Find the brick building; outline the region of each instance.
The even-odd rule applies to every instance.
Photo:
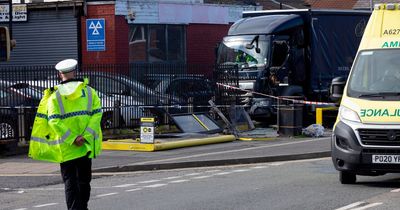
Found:
[[[357,0],[333,0],[335,1],[329,0],[305,0],[311,7],[311,8],[330,9],[352,9],[357,2]]]
[[[83,64],[117,64],[140,63],[175,63],[194,64],[198,63],[213,64],[215,60],[215,46],[227,32],[231,24],[240,18],[243,10],[260,10],[262,6],[246,5],[206,4],[201,0],[114,0],[109,1],[99,0],[80,0],[56,1],[38,0],[33,1],[25,0],[27,18],[23,21],[12,23],[13,38],[17,40],[17,47],[11,52],[11,62],[1,62],[0,66],[23,65],[53,65],[58,61],[65,58],[76,58]],[[103,40],[93,40],[101,31]],[[0,26],[8,23],[0,21]]]
[[[79,0],[51,2],[40,2],[41,0],[36,0],[32,3],[26,0],[27,4],[26,20],[13,23],[13,35],[17,42],[17,46],[12,52],[10,62],[0,64],[1,66],[14,65],[53,65],[58,61],[66,57],[78,59],[82,64],[117,64],[140,63],[158,63],[213,64],[215,60],[215,46],[227,32],[231,24],[240,18],[243,11],[252,10],[324,8],[341,9],[369,9],[371,0],[240,0],[120,0],[109,1],[99,0]],[[94,42],[88,42],[88,36],[96,31],[88,30],[87,20],[104,20],[104,47],[92,49],[86,48]],[[400,0],[373,0],[374,3],[395,2],[400,2]]]
[[[185,63],[192,64],[201,63],[212,64],[215,59],[214,49],[217,43],[221,41],[223,36],[227,34],[230,24],[239,19],[243,10],[252,10],[261,9],[261,6],[241,5],[235,5],[205,4],[201,1],[191,0],[184,0],[172,2],[156,1],[125,1],[117,0],[113,2],[92,1],[87,3],[87,15],[81,19],[81,25],[85,26],[85,21],[103,17],[105,21],[105,32],[106,42],[105,51],[89,51],[87,48],[86,36],[88,32],[86,28],[82,26],[81,40],[82,38],[82,63],[87,64],[107,63],[111,64],[130,63]]]

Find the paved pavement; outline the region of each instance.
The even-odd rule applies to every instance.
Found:
[[[162,169],[169,169],[191,167],[213,166],[224,165],[253,163],[315,158],[324,157],[330,157],[330,142],[329,133],[325,137],[319,138],[290,138],[280,137],[273,140],[255,141],[237,141],[176,149],[163,151],[149,152],[125,151],[105,151],[97,158],[93,162],[93,168],[94,172],[119,172]],[[8,157],[0,157],[0,176],[28,176],[38,174],[52,174],[59,173],[59,165],[51,163],[37,161],[30,159],[25,154]]]

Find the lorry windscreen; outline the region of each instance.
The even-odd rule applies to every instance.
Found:
[[[268,58],[270,42],[270,36],[264,35],[244,35],[242,36],[231,36],[225,37],[222,43],[219,48],[218,55],[217,63],[223,65],[229,65],[238,64],[241,70],[255,70],[268,64]],[[259,52],[256,51],[258,46]]]
[[[361,51],[356,60],[353,67],[348,84],[347,95],[351,97],[370,98],[376,100],[387,97],[399,96],[400,90],[400,49],[383,49],[379,50],[375,50]]]

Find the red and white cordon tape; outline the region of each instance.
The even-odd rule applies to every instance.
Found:
[[[279,100],[290,101],[294,103],[298,103],[310,105],[315,105],[332,106],[336,106],[336,104],[334,103],[323,102],[311,101],[300,100],[288,98],[274,96],[248,90],[243,89],[225,84],[217,83],[218,86],[226,87],[226,88],[238,90],[254,94],[272,98]]]

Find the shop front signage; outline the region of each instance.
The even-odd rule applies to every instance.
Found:
[[[14,22],[25,22],[28,20],[27,13],[27,5],[25,4],[13,4],[13,8],[12,11],[13,15],[12,20]],[[0,22],[9,22],[9,4],[1,4],[0,7]]]

